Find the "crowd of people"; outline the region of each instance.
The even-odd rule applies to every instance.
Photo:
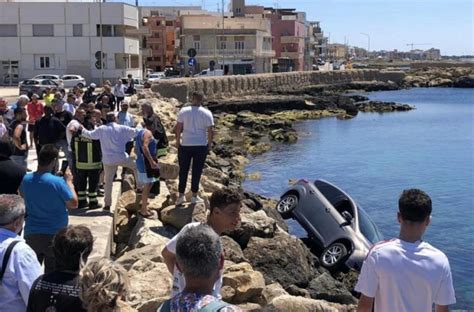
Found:
[[[14,105],[8,106],[0,99],[0,210],[0,283],[0,306],[8,306],[10,311],[125,311],[129,285],[127,273],[120,265],[110,260],[87,261],[93,249],[93,236],[87,227],[69,225],[68,211],[72,209],[112,209],[112,184],[120,168],[133,174],[142,198],[139,213],[144,219],[156,217],[148,206],[148,199],[160,183],[160,157],[166,155],[168,148],[167,133],[150,103],[141,104],[141,122],[128,112],[129,106],[123,93],[117,92],[116,87],[123,91],[120,81],[113,88],[106,85],[98,95],[93,84],[84,92],[78,88],[67,94],[58,90],[49,90],[42,103],[36,95],[21,96]],[[367,255],[355,290],[361,292],[358,311],[431,311],[433,303],[437,312],[446,311],[455,300],[449,261],[443,253],[421,239],[430,223],[432,204],[428,195],[421,190],[411,189],[403,192],[399,200],[398,220],[400,224],[400,234],[398,238],[376,244]],[[194,222],[186,225],[160,252],[173,278],[171,297],[158,308],[158,312],[195,311],[240,312],[239,308],[221,300],[221,292],[224,261],[223,247],[219,236],[235,229],[240,224],[241,195],[236,189],[225,187],[214,192],[210,198],[208,216],[205,223]],[[199,195],[199,183],[208,152],[212,148],[214,119],[211,112],[202,106],[203,94],[192,93],[190,105],[183,107],[178,114],[175,132],[179,166],[179,183],[176,206],[184,205],[188,175],[191,168],[191,204],[203,202]],[[27,162],[28,152],[33,144],[36,148],[38,167],[36,171],[28,173]],[[104,194],[104,207],[97,199]],[[60,166],[60,150],[65,158]]]

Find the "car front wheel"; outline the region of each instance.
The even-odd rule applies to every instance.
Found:
[[[334,269],[339,268],[345,259],[348,253],[346,247],[343,243],[339,242],[335,242],[326,248],[323,252],[320,257],[320,261],[323,266],[329,269]]]
[[[83,83],[79,83],[78,82],[77,87],[82,88],[84,88],[84,84]]]
[[[291,213],[296,207],[298,203],[298,197],[294,194],[285,194],[278,203],[277,206],[277,210],[282,216],[285,219],[290,217]]]

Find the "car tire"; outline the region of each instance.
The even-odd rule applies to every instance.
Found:
[[[80,83],[78,83],[77,86],[78,87],[82,89],[83,87],[84,89],[84,84]]]
[[[276,208],[283,218],[286,219],[290,218],[292,214],[292,212],[296,207],[298,204],[298,197],[296,194],[290,193],[284,195],[277,204]]]
[[[330,270],[340,269],[342,265],[346,258],[348,254],[347,248],[342,242],[336,242],[325,248],[321,255],[319,259],[321,264],[326,268]]]

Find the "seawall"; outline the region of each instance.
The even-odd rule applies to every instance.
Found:
[[[251,95],[266,94],[271,92],[287,90],[293,90],[313,85],[324,85],[345,84],[360,81],[380,81],[385,82],[392,81],[400,85],[405,77],[405,73],[398,71],[358,70],[348,70],[346,71],[316,71],[244,75],[215,77],[193,78],[185,78],[162,80],[152,85],[152,91],[157,92],[162,96],[170,98],[173,97],[182,102],[186,102],[189,94],[195,91],[202,92],[208,100],[231,97],[237,97]]]

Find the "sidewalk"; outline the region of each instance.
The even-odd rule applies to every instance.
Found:
[[[93,250],[89,258],[93,260],[104,257],[109,257],[111,253],[113,245],[113,227],[114,223],[113,216],[114,209],[117,200],[120,194],[120,189],[121,185],[120,181],[116,181],[113,186],[111,211],[104,211],[100,209],[90,211],[85,209],[75,210],[69,210],[69,225],[85,225],[90,229],[94,238],[94,245]],[[28,168],[35,172],[37,168],[37,158],[35,149],[29,150],[28,163]],[[99,197],[99,201],[103,206],[103,197]]]

